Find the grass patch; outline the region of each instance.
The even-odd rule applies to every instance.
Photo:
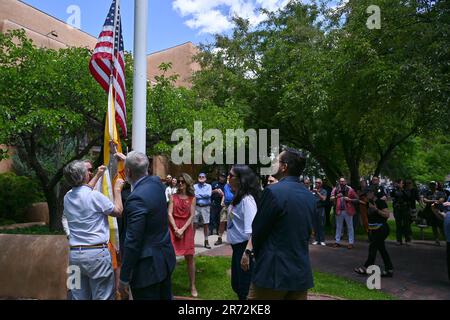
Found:
[[[412,239],[415,240],[422,240],[422,237],[420,229],[414,222],[411,226],[412,232]],[[423,240],[434,241],[435,239],[432,230],[431,225],[430,227],[424,228],[423,231]],[[388,223],[391,231],[388,237],[388,240],[396,240],[396,228],[395,221],[394,221],[389,220]],[[441,236],[441,240],[445,240],[442,234]]]
[[[199,299],[210,300],[236,300],[237,296],[232,289],[231,284],[231,279],[227,272],[231,267],[231,258],[227,257],[215,257],[195,256],[196,270],[196,285],[199,296],[198,297]],[[189,281],[185,260],[178,263],[172,277],[172,289],[175,296],[190,296]]]
[[[311,293],[318,294],[326,294],[351,300],[392,300],[396,298],[379,290],[370,290],[365,286],[358,282],[341,277],[332,274],[319,272],[314,272],[314,279],[315,287],[311,291]]]
[[[237,296],[233,291],[231,287],[231,278],[227,272],[231,267],[231,257],[215,257],[197,256],[195,259],[197,271],[196,276],[196,286],[200,299],[209,300],[237,300]],[[314,276],[315,288],[310,292],[316,294],[327,294],[347,299],[366,300],[390,300],[395,298],[380,291],[368,290],[365,286],[360,283],[330,274],[318,272],[314,272]],[[181,261],[177,265],[172,278],[172,286],[174,295],[190,297],[189,282],[185,261]]]
[[[34,235],[64,235],[64,231],[50,231],[49,227],[47,226],[31,226],[33,227],[22,228],[10,230],[0,230],[0,234],[15,234]]]

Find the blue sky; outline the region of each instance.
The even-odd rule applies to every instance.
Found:
[[[208,42],[213,40],[212,34],[228,32],[231,28],[231,16],[238,15],[247,18],[255,24],[263,19],[264,15],[260,14],[259,9],[264,8],[270,10],[276,10],[287,4],[288,0],[149,0],[148,47],[148,53],[165,49],[189,41],[195,44]],[[103,24],[112,0],[20,0],[63,21],[67,21],[71,15],[67,10],[69,6],[74,5],[80,7],[81,17],[81,29],[97,38]],[[121,0],[121,6],[125,49],[132,52],[133,44],[134,12],[134,0]]]
[[[167,0],[149,0],[148,46],[148,53],[157,51],[189,41],[196,43],[207,41],[210,35],[206,34],[199,35],[198,30],[192,29],[184,24],[184,20],[172,7],[171,1]],[[55,17],[63,21],[67,21],[70,16],[66,11],[70,5],[76,5],[80,7],[81,17],[81,29],[90,34],[97,37],[101,29],[112,1],[108,0],[22,0],[22,1]],[[127,51],[132,51],[133,45],[134,13],[134,0],[121,0],[121,7],[123,23],[124,43]]]

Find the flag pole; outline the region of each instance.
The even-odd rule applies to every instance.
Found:
[[[133,108],[132,131],[132,149],[146,154],[146,107],[147,85],[147,59],[146,55],[147,47],[147,32],[148,10],[148,0],[135,0],[134,51],[134,68],[133,91]]]

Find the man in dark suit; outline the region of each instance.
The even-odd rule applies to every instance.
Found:
[[[302,300],[307,299],[307,290],[313,287],[313,277],[310,263],[308,246],[312,228],[312,217],[316,208],[316,201],[310,191],[300,182],[299,178],[305,167],[306,159],[302,153],[294,149],[286,148],[278,157],[278,171],[274,176],[280,181],[276,184],[270,185],[263,192],[257,213],[252,225],[252,236],[255,264],[253,277],[248,298],[255,300],[266,300],[287,299]]]
[[[171,242],[168,225],[168,217],[165,193],[165,189],[158,177],[148,176],[148,170],[149,162],[147,156],[141,153],[133,151],[128,154],[125,161],[125,168],[127,180],[131,185],[131,192],[125,204],[126,218],[126,233],[124,243],[122,264],[119,289],[122,297],[128,297],[130,287],[134,300],[172,300],[171,283],[171,275],[175,267],[176,262],[175,253]]]

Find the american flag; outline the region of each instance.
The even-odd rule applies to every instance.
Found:
[[[126,116],[126,99],[124,49],[120,13],[120,7],[117,0],[113,1],[102,30],[99,36],[98,41],[90,61],[89,68],[92,75],[108,94],[109,88],[112,80],[113,88],[113,95],[115,99],[116,120],[122,130],[122,136],[127,137]],[[117,17],[116,14],[116,3],[117,5]]]

